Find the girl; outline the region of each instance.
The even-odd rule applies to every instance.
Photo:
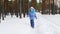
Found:
[[[30,23],[32,28],[34,28],[34,18],[36,18],[37,19],[35,11],[36,10],[32,7],[31,7],[28,12],[28,15],[30,19]]]

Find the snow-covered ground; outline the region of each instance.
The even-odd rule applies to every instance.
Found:
[[[11,16],[10,15],[5,18],[5,20],[1,20],[0,27],[0,34],[60,34],[60,15],[56,14],[58,15],[42,15],[39,13],[37,13],[37,19],[35,19],[35,28],[34,29],[30,27],[30,24],[29,17],[25,16],[27,17],[21,19],[18,17],[17,19],[15,15],[11,18]]]

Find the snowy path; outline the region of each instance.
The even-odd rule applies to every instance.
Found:
[[[60,25],[59,21],[60,22],[58,17],[60,17],[58,14],[57,18],[51,15],[50,16],[48,15],[42,15],[38,13],[37,14],[37,18],[38,16],[37,21],[35,18],[35,28],[34,29],[30,27],[29,18],[28,17],[20,19],[15,17],[15,16],[12,18],[9,16],[8,15],[6,19],[5,17],[5,20],[1,22],[0,27],[0,34],[60,34],[60,30],[59,23]],[[58,22],[57,20],[58,18]],[[55,14],[55,16],[56,16],[56,15]],[[53,21],[53,19],[54,19],[54,20]]]

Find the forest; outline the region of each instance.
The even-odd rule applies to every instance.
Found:
[[[15,13],[16,17],[20,16],[18,17],[22,18],[21,15],[22,13],[24,18],[27,13],[28,16],[28,11],[31,6],[32,6],[36,9],[37,13],[38,12],[42,11],[41,14],[50,14],[48,15],[53,14],[60,14],[60,8],[55,4],[54,0],[50,1],[52,0],[46,1],[48,0],[42,0],[42,2],[37,3],[37,1],[35,0],[30,0],[32,1],[26,0],[0,0],[0,19],[4,20],[4,19],[8,14],[9,16],[9,12],[12,18]],[[37,10],[38,10],[39,11],[37,11]],[[1,17],[2,17],[2,18],[1,19]]]

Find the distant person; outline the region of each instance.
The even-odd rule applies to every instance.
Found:
[[[32,28],[34,28],[34,18],[36,18],[37,20],[35,9],[32,7],[31,6],[28,12],[28,15],[30,19],[30,23]]]

